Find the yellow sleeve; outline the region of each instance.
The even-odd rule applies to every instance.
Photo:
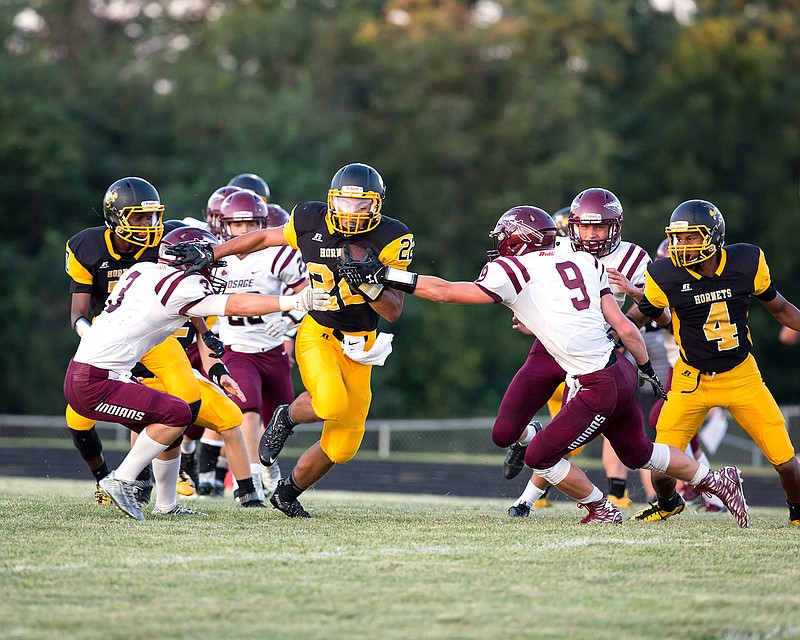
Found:
[[[414,240],[413,234],[409,233],[394,240],[386,245],[380,252],[379,258],[383,264],[403,270],[407,270],[413,258]]]
[[[76,283],[90,285],[93,283],[93,278],[90,272],[78,261],[67,242],[66,247],[66,262],[65,269],[67,273]]]
[[[300,249],[298,244],[296,231],[294,225],[294,214],[296,207],[293,209],[289,219],[283,228],[283,233],[288,245],[296,250]]]
[[[759,261],[757,271],[754,280],[754,295],[759,295],[768,289],[771,283],[771,279],[769,269],[766,262],[763,250],[759,250]]]
[[[666,308],[670,306],[667,296],[655,281],[648,270],[645,275],[644,296],[655,308]]]

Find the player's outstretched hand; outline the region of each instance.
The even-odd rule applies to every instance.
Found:
[[[290,296],[280,296],[280,310],[285,312],[293,310],[300,311],[324,311],[331,304],[331,296],[325,291],[308,286],[298,293]]]
[[[189,273],[195,273],[214,262],[213,246],[203,243],[179,243],[166,248],[165,253],[176,257],[172,264],[177,265],[191,265],[186,271]]]
[[[204,333],[201,337],[206,346],[211,350],[210,357],[218,359],[222,357],[225,353],[225,344],[210,330]]]
[[[246,396],[241,390],[239,386],[233,378],[230,375],[226,374],[220,377],[219,384],[228,394],[234,396],[243,402],[247,400]]]
[[[639,370],[638,374],[639,382],[639,386],[643,386],[647,382],[652,386],[654,398],[661,398],[666,401],[667,399],[667,394],[663,386],[654,370],[650,361],[648,360],[645,364],[637,365]]]

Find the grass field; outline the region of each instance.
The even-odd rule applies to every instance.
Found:
[[[243,510],[230,500],[192,502],[210,517],[176,520],[151,517],[141,524],[124,517],[116,508],[91,506],[91,486],[84,482],[0,478],[0,638],[209,638],[379,638],[383,640],[423,638],[604,638],[800,638],[800,529],[787,526],[785,509],[752,509],[752,529],[740,531],[730,516],[686,514],[660,524],[579,525],[583,512],[567,501],[522,521],[505,516],[508,501],[414,496],[312,492],[302,500],[315,517],[309,520],[289,520],[275,510]]]

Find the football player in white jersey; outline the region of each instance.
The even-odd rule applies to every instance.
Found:
[[[623,209],[619,200],[611,191],[601,188],[590,188],[579,193],[572,201],[567,218],[567,239],[558,238],[556,251],[568,253],[582,251],[593,255],[606,268],[611,292],[620,309],[628,296],[636,303],[641,299],[647,266],[652,262],[646,251],[637,245],[622,240]],[[514,377],[501,403],[495,427],[499,429],[512,428],[510,424],[527,425],[540,409],[539,397],[563,380],[564,374],[537,339],[526,361]],[[627,491],[627,469],[608,442],[603,440],[602,460],[608,481],[609,500],[620,508],[630,509],[632,504]],[[522,493],[509,508],[509,515],[513,517],[527,517],[530,509],[546,492],[548,485],[543,478],[534,474]],[[536,432],[535,426],[529,426],[523,433],[521,441],[511,446],[504,462],[504,476],[512,479],[522,469],[526,447]],[[524,325],[515,322],[515,328],[525,333]],[[668,322],[668,315],[659,321]]]
[[[278,406],[294,401],[290,359],[284,344],[284,334],[299,324],[305,313],[291,311],[284,314],[274,313],[253,317],[221,317],[219,324],[220,337],[227,347],[223,361],[244,392],[246,400],[234,400],[243,412],[242,426],[248,446],[252,475],[262,496],[265,488],[270,496],[282,476],[277,463],[268,468],[262,467],[258,455],[258,444],[264,429]],[[280,295],[287,291],[299,292],[308,286],[308,273],[299,251],[287,246],[271,247],[249,254],[233,255],[226,258],[226,266],[218,270],[217,275],[225,281],[227,293],[256,293],[268,295]],[[282,227],[289,219],[288,213],[280,207],[268,206],[258,194],[249,190],[241,190],[226,197],[221,205],[219,219],[221,238],[227,240],[255,230]]]
[[[363,284],[381,284],[437,302],[469,304],[501,303],[510,308],[521,323],[537,337],[567,375],[568,399],[556,417],[533,438],[526,451],[525,464],[588,511],[581,523],[622,523],[622,514],[584,474],[563,456],[603,433],[624,463],[631,468],[665,469],[667,474],[691,482],[699,489],[719,496],[743,528],[750,524],[738,469],[730,466],[715,472],[674,447],[652,443],[644,433],[642,409],[636,397],[637,375],[635,366],[619,355],[607,334],[607,324],[611,326],[635,359],[642,381],[647,381],[662,397],[666,394],[651,365],[640,330],[622,312],[611,294],[606,268],[588,252],[561,253],[555,251],[556,225],[550,216],[538,207],[520,206],[503,213],[491,235],[497,247],[476,282],[450,282],[434,276],[423,276],[387,267],[374,260],[350,261],[340,266],[340,274],[352,286]],[[518,439],[524,424],[519,428],[494,427],[492,436],[496,445],[506,447]]]
[[[185,227],[167,234],[161,244],[158,264],[140,263],[126,271],[109,297],[103,311],[85,334],[68,368],[64,384],[65,396],[78,413],[92,419],[117,422],[140,434],[120,466],[100,481],[101,487],[125,514],[138,520],[144,519],[141,507],[135,497],[134,482],[139,472],[159,455],[163,463],[156,472],[157,498],[154,513],[177,513],[174,499],[180,461],[178,448],[184,429],[194,421],[193,411],[184,401],[139,383],[131,377],[131,370],[145,352],[165,339],[181,326],[187,318],[230,315],[256,316],[279,311],[321,309],[328,303],[328,294],[308,290],[292,296],[265,296],[254,294],[223,295],[214,290],[215,284],[221,284],[211,273],[211,267],[191,273],[184,267],[172,266],[173,258],[165,253],[165,248],[180,242],[201,242],[214,245],[219,242],[206,231]],[[239,499],[244,502],[256,494],[241,430],[235,427],[224,431],[231,467],[239,483]],[[223,363],[217,363],[208,373],[218,380],[228,374]]]

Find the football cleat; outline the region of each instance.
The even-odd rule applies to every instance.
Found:
[[[282,450],[288,437],[293,433],[293,428],[289,421],[289,404],[278,405],[275,411],[259,442],[258,448],[258,452],[261,463],[266,467],[271,467],[275,462],[278,456]]]
[[[581,520],[581,524],[600,523],[604,523],[621,524],[623,520],[622,512],[613,504],[605,498],[589,503],[578,503],[578,507],[587,509],[589,513]]]
[[[207,514],[191,509],[183,505],[177,503],[170,509],[165,510],[157,506],[153,508],[152,514],[158,516],[207,516]]]
[[[147,504],[150,502],[153,488],[153,483],[151,470],[149,465],[142,470],[133,483],[135,498],[140,505]]]
[[[740,528],[749,528],[749,517],[748,508],[743,491],[741,475],[735,466],[727,466],[715,471],[711,471],[695,486],[700,492],[717,496],[736,520]]]
[[[128,516],[137,520],[144,520],[143,512],[135,494],[134,483],[116,479],[114,470],[111,473],[99,481],[100,487],[110,498],[119,509]]]
[[[800,519],[790,519],[787,523],[791,526],[800,526]]]
[[[111,499],[102,489],[99,484],[96,484],[96,488],[94,494],[94,504],[97,506],[104,506],[113,504]]]
[[[297,499],[287,500],[282,496],[281,487],[287,482],[282,479],[279,483],[275,491],[269,500],[273,507],[281,511],[288,517],[293,518],[297,517],[304,518],[310,518],[311,516],[302,506]]]
[[[622,497],[617,497],[612,495],[608,495],[607,499],[614,505],[620,509],[625,510],[629,510],[633,508],[633,503],[629,496],[629,494],[626,489]]]
[[[527,445],[521,445],[515,442],[508,450],[503,462],[503,476],[507,479],[512,479],[520,473],[524,467],[524,463],[525,453],[527,449]]]
[[[257,491],[246,493],[240,493],[241,489],[236,489],[234,493],[234,499],[239,502],[242,507],[247,508],[266,508],[262,498]]]
[[[180,469],[176,490],[179,495],[188,497],[189,496],[194,496],[196,493],[195,485],[192,479],[184,469]]]
[[[198,462],[196,453],[187,454],[185,453],[181,453],[181,471],[186,473],[192,482],[192,486],[195,488],[199,485],[198,470]]]
[[[663,520],[681,513],[685,508],[685,502],[678,494],[678,502],[672,510],[664,510],[659,507],[657,499],[646,508],[631,516],[630,520],[649,522]]]
[[[516,518],[525,518],[529,517],[531,509],[527,503],[524,502],[517,505],[513,505],[508,509],[508,513],[509,517]]]

